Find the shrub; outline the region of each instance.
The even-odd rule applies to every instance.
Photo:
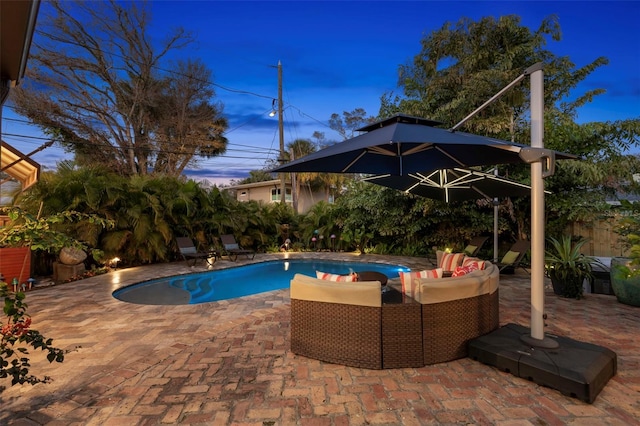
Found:
[[[26,295],[21,292],[14,293],[8,290],[8,285],[4,282],[0,282],[0,298],[4,299],[3,311],[6,321],[0,321],[0,379],[11,378],[11,386],[26,383],[32,384],[49,382],[51,378],[47,376],[40,377],[30,374],[30,364],[28,346],[48,352],[47,359],[50,363],[54,361],[63,362],[66,351],[52,346],[52,339],[48,339],[35,330],[31,329],[31,319],[27,312],[27,305],[24,301]],[[0,384],[0,394],[6,387]]]

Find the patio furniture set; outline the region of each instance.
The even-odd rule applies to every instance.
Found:
[[[298,274],[291,280],[291,349],[293,353],[332,363],[372,369],[419,367],[466,357],[468,353],[467,342],[499,328],[498,296],[499,267],[487,261],[484,270],[477,270],[463,276],[443,278],[413,278],[414,285],[418,290],[413,298],[401,292],[396,286],[388,283],[386,291],[379,281],[335,282]]]

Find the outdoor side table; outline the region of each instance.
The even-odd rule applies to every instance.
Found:
[[[383,287],[388,283],[388,278],[385,274],[375,271],[361,271],[357,273],[359,281],[379,281]]]

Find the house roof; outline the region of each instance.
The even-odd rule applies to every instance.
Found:
[[[13,85],[18,84],[20,79],[23,77],[28,57],[40,3],[40,0],[2,0],[0,3],[0,80],[5,81],[10,81]]]
[[[225,188],[226,189],[231,189],[235,190],[240,189],[246,189],[262,187],[271,186],[279,186],[281,181],[278,179],[274,180],[272,180],[243,184],[232,186]]]
[[[0,83],[2,83],[3,92],[1,98],[3,104],[7,93],[5,89],[18,84],[24,74],[40,5],[40,0],[1,0],[0,5]],[[23,190],[36,183],[40,172],[40,165],[22,153],[5,142],[1,140],[0,155],[0,170],[20,182]]]
[[[0,170],[20,182],[23,190],[35,184],[38,180],[40,172],[40,164],[31,159],[5,142],[1,140]]]

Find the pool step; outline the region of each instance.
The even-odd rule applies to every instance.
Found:
[[[215,292],[213,287],[212,287],[210,278],[198,277],[199,278],[181,279],[183,278],[177,279],[171,281],[170,285],[187,291],[190,293],[190,304],[200,303],[212,300],[212,297]]]

